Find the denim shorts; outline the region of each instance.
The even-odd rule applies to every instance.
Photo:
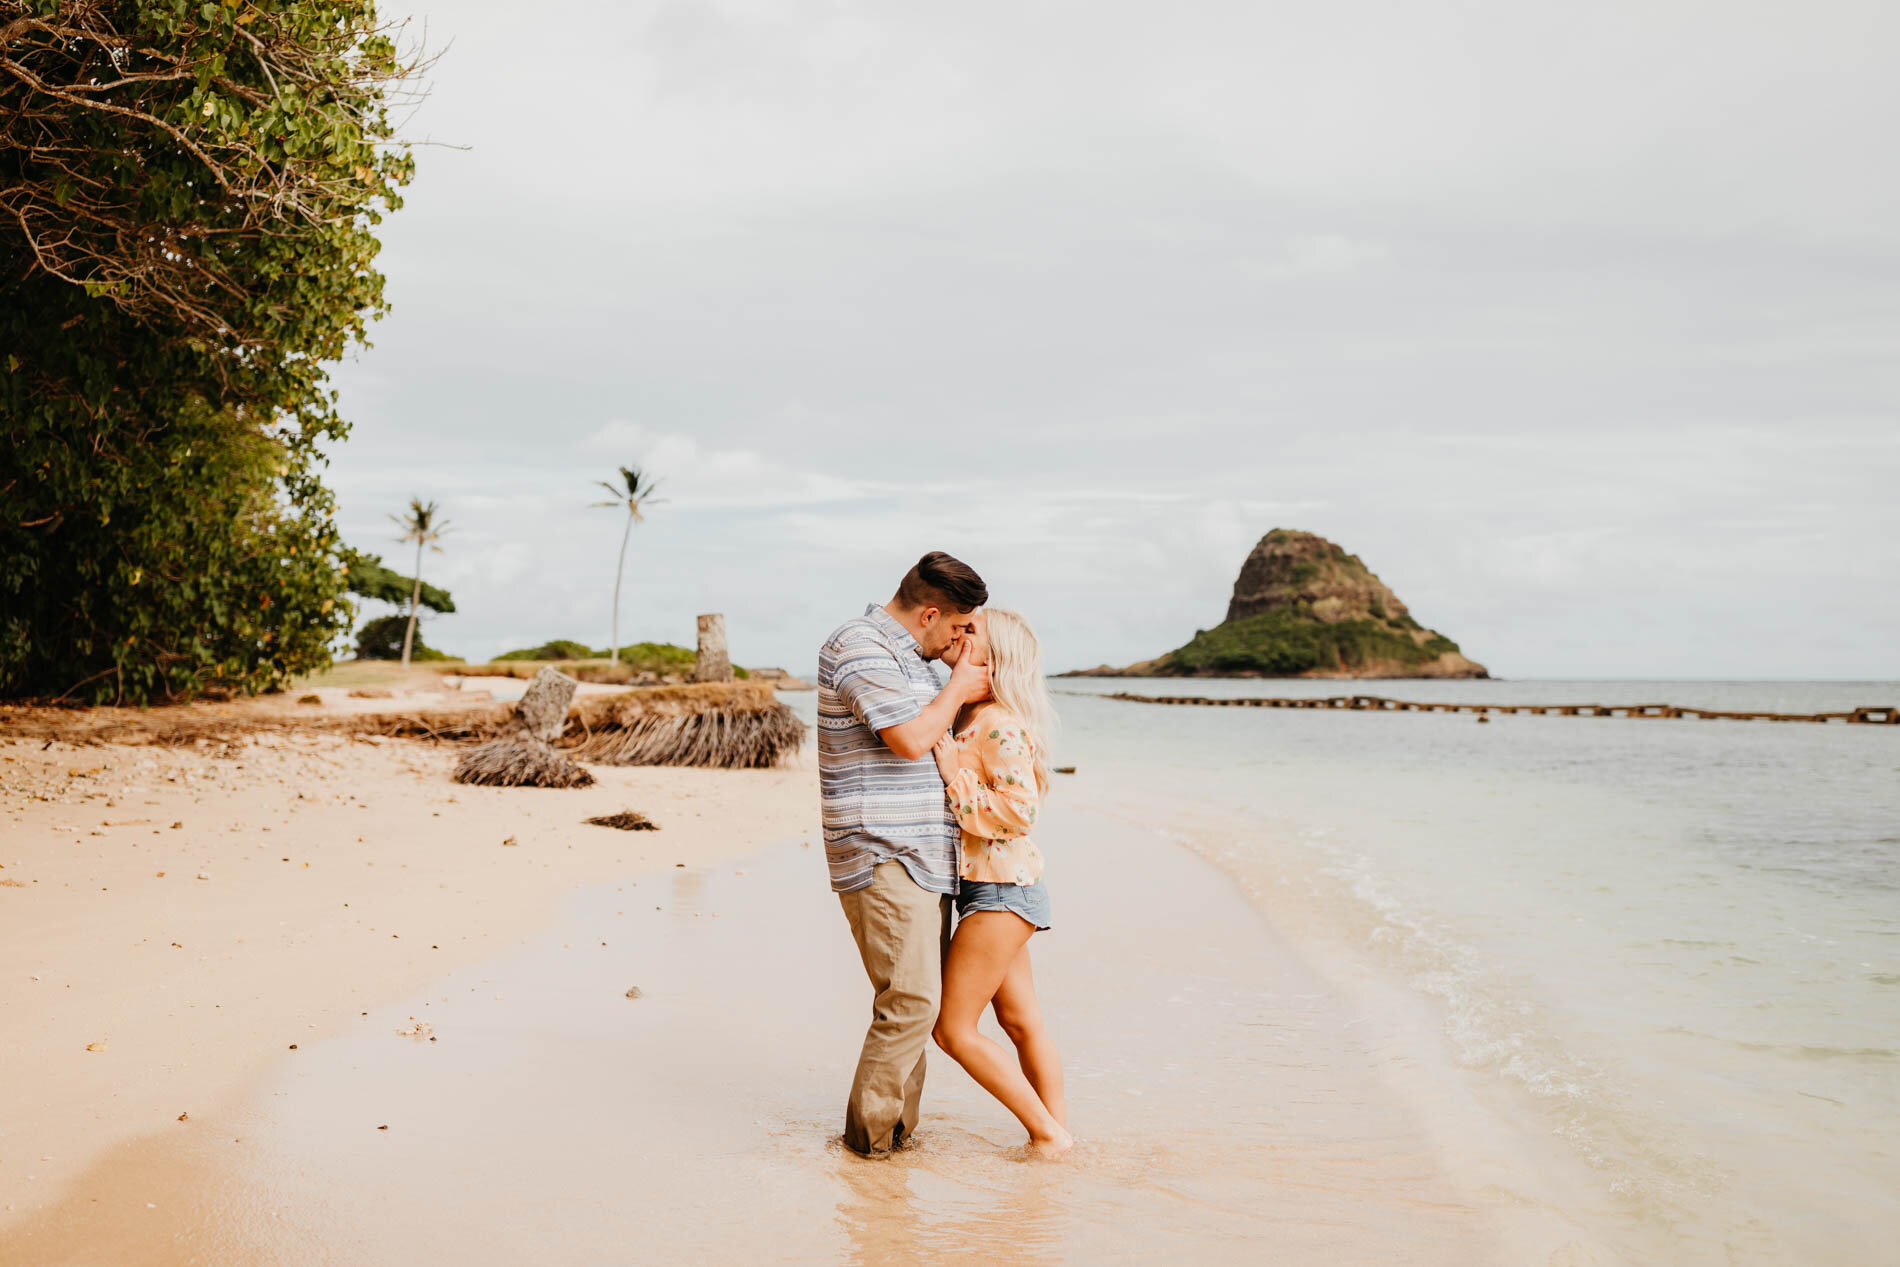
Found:
[[[961,880],[956,897],[956,908],[960,917],[979,911],[1006,911],[1016,914],[1041,932],[1051,929],[1051,906],[1045,884],[1039,879],[1031,885]]]

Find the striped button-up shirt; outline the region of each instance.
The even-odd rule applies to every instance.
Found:
[[[832,890],[846,893],[869,885],[875,865],[895,859],[922,889],[939,893],[956,892],[960,833],[948,806],[943,779],[930,752],[916,760],[903,760],[884,743],[877,732],[915,719],[943,688],[935,671],[920,654],[917,641],[879,605],[872,604],[863,616],[844,623],[822,646],[819,657],[817,730],[824,834]]]

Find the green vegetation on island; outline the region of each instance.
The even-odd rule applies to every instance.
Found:
[[[1456,643],[1440,635],[1431,635],[1421,643],[1408,630],[1375,619],[1354,619],[1325,624],[1299,608],[1265,612],[1197,633],[1191,642],[1163,657],[1154,667],[1155,674],[1296,676],[1317,670],[1358,669],[1380,661],[1411,667],[1423,666],[1459,649]]]

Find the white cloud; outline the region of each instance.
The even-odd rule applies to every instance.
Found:
[[[604,7],[552,0],[524,25],[517,6],[461,0],[430,14],[433,36],[453,42],[416,129],[473,148],[424,151],[407,207],[384,226],[392,314],[337,379],[356,429],[332,467],[347,537],[399,563],[384,516],[413,492],[440,500],[460,530],[426,566],[452,584],[460,612],[433,625],[432,642],[477,653],[560,635],[604,642],[620,525],[592,484],[626,461],[650,466],[666,486],[629,548],[623,628],[686,641],[697,610],[727,610],[738,656],[808,668],[816,640],[931,547],[961,551],[1042,626],[1052,657],[1071,663],[1146,657],[1219,617],[1240,558],[1268,527],[1308,527],[1358,552],[1430,623],[1505,673],[1893,673],[1900,608],[1900,387],[1889,350],[1900,342],[1900,166],[1873,161],[1900,106],[1890,4],[1680,0],[1579,10],[1487,0],[1461,9],[1354,0],[1335,5],[781,6],[758,0],[665,0]],[[612,73],[571,74],[576,29]],[[521,103],[560,101],[561,127]]]
[[[654,475],[662,484],[661,496],[687,510],[709,510],[739,507],[755,509],[843,502],[880,494],[875,487],[777,461],[754,449],[709,449],[690,435],[662,431],[622,419],[607,422],[587,436],[582,447],[592,453],[616,456],[616,460]],[[900,484],[882,490],[886,494],[900,491]]]

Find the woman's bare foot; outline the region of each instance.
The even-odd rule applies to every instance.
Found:
[[[1046,1137],[1032,1137],[1028,1145],[1032,1154],[1043,1159],[1055,1159],[1072,1149],[1075,1143],[1073,1135],[1065,1129],[1058,1127],[1057,1133]]]

